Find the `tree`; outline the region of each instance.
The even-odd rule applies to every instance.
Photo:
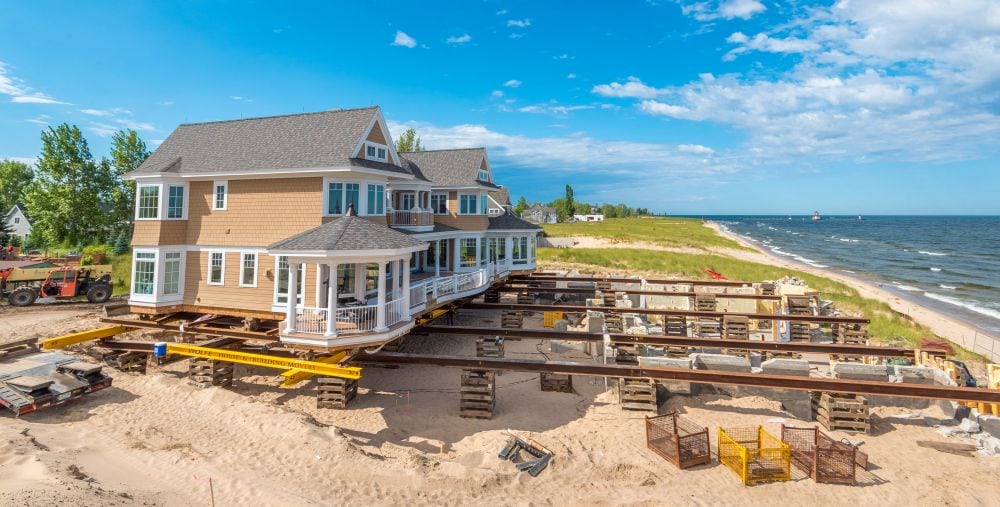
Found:
[[[564,208],[563,213],[570,218],[573,216],[575,211],[574,194],[572,187],[568,183],[565,188],[565,196],[563,204]]]
[[[123,229],[127,230],[133,219],[133,207],[135,200],[135,182],[124,180],[125,175],[139,167],[150,155],[145,144],[134,130],[128,129],[115,133],[112,139],[111,162],[110,200],[111,210],[110,225],[117,230]]]
[[[415,129],[409,128],[396,140],[396,152],[415,152],[424,151],[420,138],[416,133]]]
[[[33,172],[31,166],[24,163],[12,160],[2,160],[0,163],[0,213],[6,213],[16,204],[22,203],[24,195],[33,179]]]
[[[605,218],[617,218],[617,211],[615,207],[610,204],[606,203],[601,206],[601,211]]]
[[[8,245],[11,238],[16,237],[13,233],[13,228],[8,224],[4,221],[0,221],[0,246]]]
[[[64,123],[54,128],[50,127],[42,133],[42,149],[35,171],[35,179],[24,198],[33,220],[33,232],[37,232],[44,241],[51,243],[67,242],[75,246],[92,240],[96,234],[106,229],[108,222],[107,206],[111,179],[109,163],[95,163],[87,143],[78,127]]]
[[[522,215],[523,211],[530,207],[524,196],[521,196],[514,207],[513,210],[516,216],[520,217]]]
[[[125,253],[128,251],[129,243],[129,237],[127,232],[123,230],[118,235],[112,249],[112,253],[116,255],[120,255]]]

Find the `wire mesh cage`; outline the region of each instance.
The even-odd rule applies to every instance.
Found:
[[[700,426],[678,415],[675,410],[663,415],[646,418],[646,427],[647,447],[660,456],[682,469],[709,463],[711,459],[708,429]]]
[[[818,483],[826,483],[856,485],[856,465],[864,469],[867,463],[867,456],[848,444],[835,440],[816,428],[806,428],[786,426],[782,425],[781,440],[790,446],[792,463],[799,469],[808,474]]]
[[[762,482],[790,480],[791,454],[790,447],[779,439],[764,430],[762,426],[738,428],[718,428],[718,454],[720,462],[739,476],[746,486]]]

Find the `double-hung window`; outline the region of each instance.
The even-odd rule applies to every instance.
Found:
[[[522,237],[513,237],[512,260],[513,264],[527,264],[529,256],[529,244],[528,237],[522,235]]]
[[[464,215],[467,214],[477,214],[478,208],[478,196],[474,194],[462,194],[459,196],[460,206],[459,213]]]
[[[215,181],[213,187],[213,203],[212,210],[226,210],[228,202],[228,181]]]
[[[386,161],[387,157],[387,149],[382,146],[370,144],[366,144],[366,158],[373,160]]]
[[[357,183],[347,183],[345,186],[345,213],[348,208],[353,207],[355,214],[359,213],[359,191],[360,185]]]
[[[480,204],[480,214],[484,214],[483,215],[487,214],[488,208],[488,199],[485,195],[479,200]]]
[[[243,252],[241,255],[241,269],[239,287],[257,287],[257,253]]]
[[[139,185],[138,192],[137,219],[159,219],[159,209],[160,185]]]
[[[478,251],[477,238],[462,238],[460,244],[460,267],[474,267],[478,265]]]
[[[356,183],[330,182],[327,185],[327,204],[326,215],[338,215],[345,214],[350,206],[353,205],[355,213],[359,213],[359,195],[360,185]]]
[[[208,285],[224,285],[225,253],[220,251],[209,252],[208,275]]]
[[[368,192],[367,197],[367,215],[380,215],[384,214],[385,197],[384,196],[384,185],[380,184],[368,184],[367,187]]]
[[[168,188],[167,215],[167,219],[183,219],[184,217],[185,186],[171,185]]]
[[[182,254],[179,252],[168,252],[164,254],[165,261],[164,266],[163,295],[180,295],[180,290],[181,261]]]
[[[432,210],[436,214],[448,214],[448,194],[432,194],[430,202]]]
[[[275,303],[280,305],[288,303],[289,273],[289,265],[287,257],[281,255],[278,259],[276,287]],[[305,277],[305,263],[299,265],[299,269],[296,286],[296,304],[302,304],[303,292],[302,288]]]
[[[134,255],[134,275],[132,293],[139,295],[154,295],[154,287],[156,260],[156,252],[136,252]]]

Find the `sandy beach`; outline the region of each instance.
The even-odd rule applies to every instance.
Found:
[[[892,292],[868,281],[837,271],[818,268],[774,255],[761,249],[756,245],[737,235],[723,229],[716,223],[709,221],[705,224],[720,234],[754,250],[754,252],[731,249],[718,250],[720,253],[743,260],[773,265],[790,269],[794,269],[841,282],[855,288],[861,296],[885,302],[894,310],[927,327],[935,334],[982,355],[995,362],[1000,360],[1000,337],[993,336],[970,324],[903,298]]]

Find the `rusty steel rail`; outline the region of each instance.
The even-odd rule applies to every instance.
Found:
[[[558,281],[591,282],[631,283],[640,284],[642,279],[635,278],[609,277],[569,277],[538,275],[516,275],[509,277],[509,280],[518,282],[523,281]],[[702,280],[680,279],[646,279],[646,283],[659,284],[685,284],[709,286],[730,286],[734,287],[751,286],[752,282],[735,281],[727,280]]]
[[[563,374],[618,378],[642,378],[710,384],[720,384],[804,391],[813,391],[871,395],[882,395],[924,399],[1000,403],[1000,390],[945,386],[850,380],[827,378],[673,369],[645,368],[636,366],[513,359],[411,354],[381,352],[377,354],[362,354],[355,357],[352,362],[364,364],[406,364],[453,367],[472,369],[497,370]]]
[[[184,333],[233,338],[245,340],[278,341],[278,337],[264,332],[228,328],[212,327],[201,325],[192,325],[184,331]],[[180,332],[180,324],[175,322],[158,322],[146,320],[124,318],[105,317],[98,319],[102,322],[121,325],[128,327]]]
[[[698,295],[711,295],[721,299],[748,299],[778,301],[782,300],[782,296],[770,295],[744,294],[716,293],[701,293],[689,291],[656,291],[642,290],[622,289],[612,291],[634,295],[694,297]],[[593,295],[599,289],[577,288],[557,288],[543,287],[513,286],[508,283],[503,286],[498,288],[499,292],[513,293],[524,292],[534,293],[569,294],[588,294]]]
[[[637,335],[614,333],[609,333],[610,341],[615,344],[640,344],[666,346],[725,348],[761,351],[858,355],[888,357],[915,357],[915,350],[899,347],[889,347],[853,344],[799,342],[776,342],[653,335]],[[433,334],[468,335],[473,336],[499,336],[507,338],[520,338],[599,342],[603,340],[603,334],[586,332],[478,327],[444,326],[429,325],[416,328],[414,332]]]
[[[717,312],[665,309],[604,307],[598,306],[556,305],[495,303],[471,303],[462,307],[466,309],[487,310],[553,311],[582,313],[588,311],[592,311],[608,313],[629,313],[651,315],[678,316],[710,318],[719,318],[727,316],[740,316],[758,320],[807,322],[814,323],[837,323],[866,324],[870,322],[868,318],[800,315],[793,315],[761,313],[727,312]]]

